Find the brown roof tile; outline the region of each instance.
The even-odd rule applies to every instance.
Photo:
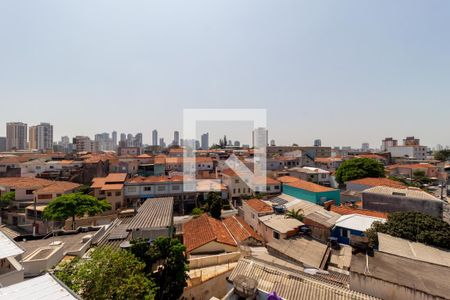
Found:
[[[301,189],[313,192],[322,192],[335,191],[335,189],[319,185],[314,183],[299,179],[298,181],[284,184],[291,187],[292,187]]]
[[[274,212],[271,206],[262,201],[258,199],[250,199],[248,200],[243,201],[254,210],[257,212],[262,213]]]
[[[213,218],[208,216],[207,214],[204,214],[199,217],[189,221],[183,225],[184,243],[188,252],[190,252],[210,242],[214,241],[225,244],[233,246],[237,246],[236,242],[231,235],[222,222]]]

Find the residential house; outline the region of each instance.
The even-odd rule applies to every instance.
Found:
[[[437,166],[427,163],[420,163],[418,164],[401,164],[391,165],[386,168],[387,171],[390,176],[402,176],[408,178],[413,178],[415,172],[424,172],[425,176],[432,178],[438,177],[439,169]]]
[[[283,184],[283,193],[287,194],[296,198],[309,201],[316,204],[322,205],[328,201],[334,201],[335,204],[340,205],[340,190],[323,186],[310,182],[299,179],[299,180],[294,182]]]
[[[124,184],[127,178],[127,173],[111,173],[105,177],[98,177],[93,179],[91,186],[94,192],[94,196],[99,199],[106,199],[111,206],[111,211],[116,211],[127,206],[124,200]]]
[[[315,166],[316,167],[332,172],[336,171],[339,167],[344,161],[345,160],[341,157],[336,156],[334,157],[319,157],[315,158],[314,162]]]
[[[206,254],[215,254],[229,252],[235,252],[239,249],[236,241],[226,227],[223,222],[208,216],[207,214],[204,214],[183,224],[183,242],[186,247],[186,251],[189,255]]]
[[[0,287],[3,287],[9,286],[19,282],[23,281],[24,277],[24,271],[22,266],[20,263],[24,250],[20,247],[11,239],[0,230]],[[0,300],[2,297],[2,289],[0,288]]]
[[[242,201],[242,214],[245,221],[247,223],[255,230],[257,230],[259,221],[259,217],[267,215],[274,213],[273,208],[265,202],[261,200],[257,199],[251,199]]]
[[[327,171],[322,169],[310,167],[294,167],[296,168],[292,168],[288,169],[289,175],[303,180],[323,185],[329,186],[330,184],[330,171]]]
[[[274,203],[284,206],[286,212],[291,211],[298,211],[304,216],[302,221],[311,231],[311,236],[316,239],[327,242],[336,221],[341,215],[335,212],[326,210],[324,207],[305,200],[298,199],[285,194],[282,194],[270,200]]]
[[[398,181],[382,177],[378,178],[373,178],[367,177],[369,178],[355,179],[357,180],[347,181],[346,184],[346,189],[349,191],[361,192],[369,188],[370,188],[378,186],[383,186],[397,188],[406,188],[406,186],[402,183]]]
[[[299,231],[301,229],[299,228],[305,224],[294,218],[289,218],[282,214],[272,214],[259,217],[259,220],[257,229],[257,233],[261,235],[266,243],[270,243],[274,240],[286,239],[295,236]]]
[[[365,231],[371,227],[374,222],[385,222],[385,218],[380,218],[354,213],[356,214],[345,215],[341,216],[336,222],[332,232],[332,236],[337,238],[339,243],[355,246],[359,246],[366,245],[368,241]]]
[[[428,214],[438,218],[442,218],[443,208],[444,202],[430,194],[417,188],[401,188],[401,189],[382,186],[378,186],[362,191],[362,207],[365,209],[386,212],[409,211],[414,211]]]
[[[228,188],[228,194],[231,199],[238,199],[243,196],[250,196],[261,193],[268,194],[277,194],[281,192],[281,184],[277,180],[267,177],[266,178],[258,177],[254,178],[254,191],[250,186],[252,185],[244,179],[239,176],[231,169],[226,169],[221,172],[223,184]]]
[[[247,224],[244,219],[238,216],[233,216],[224,218],[223,223],[228,230],[236,241],[238,245],[257,246],[261,246],[263,241],[261,237],[256,233],[254,229]]]

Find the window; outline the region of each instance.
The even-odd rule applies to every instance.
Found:
[[[120,191],[116,191],[115,194],[117,196],[121,196],[121,192]]]
[[[348,238],[350,237],[350,233],[347,229],[341,228],[341,236],[344,237]]]
[[[129,192],[135,192],[136,191],[136,187],[133,186],[132,188],[131,186],[127,188]]]
[[[166,189],[166,188],[163,184],[162,186],[158,186],[157,190],[160,191],[165,191]]]
[[[107,196],[110,197],[112,196],[112,193],[111,192],[107,192]]]
[[[236,189],[233,189],[233,194],[235,194],[236,193]]]
[[[148,187],[144,187],[144,191],[151,191],[152,189],[152,187],[150,186],[146,186]]]
[[[105,192],[101,190],[100,193],[100,195],[104,195],[105,193]]]
[[[242,192],[241,191],[240,187],[239,189],[238,187],[238,193]]]
[[[29,195],[33,194],[33,190],[26,190],[26,194]]]
[[[255,214],[252,213],[252,219],[255,219]]]
[[[238,184],[239,183],[239,179],[235,179],[235,183]]]
[[[327,174],[321,174],[321,178],[326,178],[327,176]]]
[[[275,186],[274,187],[275,190],[279,190],[280,188],[281,187],[277,185]]]
[[[280,234],[278,232],[274,231],[273,232],[273,238],[277,239],[278,241],[280,238]]]
[[[173,185],[172,188],[172,190],[176,190],[176,191],[180,190],[180,186],[178,185]]]

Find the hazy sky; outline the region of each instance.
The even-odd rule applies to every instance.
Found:
[[[23,121],[30,125],[43,121],[53,123],[56,141],[63,135],[92,135],[103,131],[143,132],[145,142],[150,142],[152,129],[156,128],[170,142],[174,128],[181,130],[183,108],[266,108],[268,113],[269,140],[274,138],[278,144],[312,144],[313,139],[321,138],[324,145],[360,145],[363,141],[378,147],[383,136],[393,136],[400,139],[407,135],[416,135],[427,145],[450,144],[450,1],[442,0],[350,1],[250,0],[198,1],[60,1],[0,1],[0,135],[4,135],[6,121]],[[248,142],[249,133],[238,130],[229,134],[230,138]]]

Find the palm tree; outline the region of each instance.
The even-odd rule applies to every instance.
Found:
[[[302,209],[296,209],[298,210],[293,209],[286,212],[286,217],[289,218],[297,219],[299,221],[303,221],[304,216],[303,212],[304,213]]]

